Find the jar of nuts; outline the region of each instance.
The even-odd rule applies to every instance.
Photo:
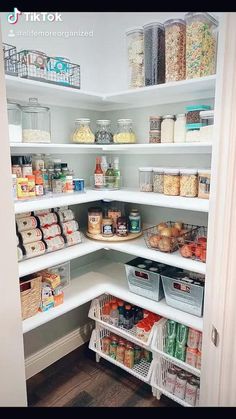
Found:
[[[140,168],[139,169],[139,183],[140,191],[145,192],[152,192],[153,188],[153,171],[152,167],[142,167]]]
[[[164,194],[167,195],[178,196],[180,192],[180,176],[179,169],[175,168],[169,168],[164,170]]]
[[[197,169],[181,169],[180,172],[180,196],[189,197],[196,197],[198,194],[198,173]]]
[[[153,169],[153,191],[157,193],[162,193],[163,195],[164,189],[164,168],[158,167],[154,168]]]

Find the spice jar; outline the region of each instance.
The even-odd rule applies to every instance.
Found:
[[[181,169],[180,172],[180,196],[189,197],[196,197],[198,194],[198,178],[197,173],[199,172],[195,169]]]
[[[95,139],[95,137],[90,127],[90,119],[88,118],[79,118],[75,120],[75,127],[74,131],[72,135],[72,141],[75,143],[94,143]]]
[[[184,20],[180,19],[171,19],[164,22],[165,32],[165,82],[177,81],[185,79],[185,59],[186,37],[186,24]]]
[[[160,116],[150,116],[149,120],[150,122],[150,131],[151,131],[155,130],[153,131],[159,130],[157,131],[161,130],[161,125],[162,117]]]
[[[113,135],[111,131],[111,121],[109,120],[97,120],[97,130],[95,134],[95,143],[100,144],[109,144],[113,143]]]
[[[22,106],[22,128],[23,142],[32,143],[48,143],[51,141],[50,124],[50,108],[42,106],[38,104],[38,98],[29,98],[29,102],[27,106]]]
[[[174,115],[164,115],[163,118],[161,125],[161,143],[173,143],[174,139]]]
[[[145,79],[145,86],[160,84],[165,82],[165,38],[164,25],[157,22],[145,24],[144,27],[144,57]]]
[[[113,220],[111,218],[105,217],[107,218],[103,218],[102,223],[102,236],[105,237],[109,237],[113,236]]]
[[[139,183],[140,191],[143,192],[152,192],[153,188],[153,171],[152,167],[142,167],[140,168],[139,169]]]
[[[118,128],[117,132],[114,136],[114,143],[121,143],[119,144],[128,143],[134,143],[136,142],[136,138],[135,134],[133,130],[132,123],[133,125],[132,119],[119,119],[117,123],[118,124]]]
[[[164,190],[164,168],[160,168],[156,167],[158,168],[153,168],[153,192],[158,193],[159,193],[163,194]]]
[[[128,54],[128,88],[138,88],[144,86],[144,41],[143,28],[143,27],[130,29],[126,31],[127,48]]]
[[[167,168],[169,169],[165,169],[164,174],[164,194],[167,195],[178,196],[180,192],[180,180],[179,169],[171,168]]]
[[[129,232],[132,233],[137,233],[141,232],[141,217],[139,211],[136,209],[132,209],[129,214]]]
[[[111,220],[112,218],[113,224],[113,230],[114,234],[116,232],[117,224],[117,220],[120,216],[121,218],[121,211],[118,209],[114,208],[110,208],[109,210],[108,208],[108,216]]]
[[[128,235],[127,220],[125,216],[122,216],[117,219],[117,224],[116,235],[121,237],[126,236]]]
[[[12,156],[11,158],[12,170],[12,174],[16,174],[17,178],[21,178],[22,176],[22,156]]]
[[[20,106],[17,103],[13,102],[7,101],[8,122],[9,138],[10,142],[22,142],[22,114]]]
[[[211,172],[211,170],[207,169],[202,169],[198,171],[198,197],[200,198],[209,199],[210,191]]]
[[[208,13],[204,12],[190,12],[185,15],[186,27],[186,79],[191,79],[191,78],[207,76],[215,74],[216,70],[217,35],[218,21]]]
[[[88,233],[95,235],[97,234],[101,234],[102,228],[102,209],[99,207],[90,207],[88,210]]]
[[[149,131],[149,143],[161,143],[161,130],[151,130],[153,131]]]
[[[185,114],[178,114],[177,113],[176,118],[174,125],[174,143],[181,143],[185,142],[186,136],[186,118]]]

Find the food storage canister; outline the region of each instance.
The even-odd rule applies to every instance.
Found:
[[[20,105],[14,102],[7,101],[8,122],[9,136],[10,143],[11,142],[22,142],[22,114],[21,110]]]
[[[72,141],[75,143],[94,143],[95,139],[95,136],[92,131],[90,127],[90,119],[88,118],[79,118],[75,120],[75,127],[74,131],[72,135]]]
[[[200,130],[199,128],[197,129],[187,129],[186,134],[186,142],[199,142],[200,140]]]
[[[113,135],[111,131],[111,121],[109,120],[97,120],[97,129],[95,135],[95,143],[100,144],[109,144],[113,143]]]
[[[96,235],[96,234],[100,234],[102,231],[102,209],[99,207],[92,207],[88,209],[88,233]]]
[[[196,197],[198,194],[198,173],[197,169],[180,169],[180,196],[189,197]]]
[[[180,192],[180,174],[179,169],[175,168],[169,168],[164,170],[164,194],[167,195],[178,196]]]
[[[51,141],[50,124],[50,108],[46,107],[40,105],[37,98],[29,98],[29,102],[28,105],[22,106],[22,114],[23,142],[36,143],[48,143]]]
[[[152,167],[140,167],[139,170],[139,183],[140,191],[145,192],[152,192],[153,188],[153,171]]]
[[[214,116],[214,110],[211,110],[207,111],[200,111],[200,116],[202,125],[200,129],[199,138],[200,141],[203,142],[211,142],[213,139]]]
[[[161,125],[162,117],[160,116],[151,116],[149,117],[150,125],[150,131],[155,130],[153,131],[159,130],[157,131],[161,130]]]
[[[135,134],[133,130],[133,124],[132,119],[120,119],[117,121],[118,127],[117,132],[114,136],[114,143],[121,143],[119,144],[126,143],[134,143],[136,142],[136,138]]]
[[[173,143],[174,139],[174,115],[164,115],[163,118],[161,125],[161,143]]]
[[[185,142],[186,136],[186,118],[185,114],[178,114],[177,113],[176,118],[174,125],[174,142],[177,143],[181,143]]]
[[[202,127],[205,122],[206,125],[206,120],[204,123],[203,119],[201,122],[200,113],[201,111],[210,110],[210,106],[208,105],[190,105],[192,106],[187,106],[185,107],[186,113],[186,128],[189,129],[200,129],[201,125]]]
[[[164,23],[165,31],[165,81],[168,82],[173,81],[177,81],[185,79],[186,63],[186,59],[185,55],[186,49],[186,24],[184,20],[180,19],[169,19]]]
[[[161,130],[150,130],[149,133],[149,143],[161,143]]]
[[[128,58],[128,88],[138,88],[144,86],[144,36],[142,27],[138,27],[136,28],[131,28],[126,31],[127,52]]]
[[[207,169],[200,169],[202,170],[198,170],[198,197],[200,198],[209,199],[210,191],[211,174],[211,170]]]
[[[158,193],[163,193],[164,191],[164,170],[166,169],[159,167],[154,167],[153,170],[153,192]]]
[[[144,57],[145,79],[145,86],[151,85],[160,84],[165,82],[165,36],[164,25],[155,21],[154,23],[149,23],[144,25]]]
[[[191,79],[191,78],[207,76],[215,74],[216,70],[217,39],[218,21],[207,12],[190,12],[185,15],[186,27],[186,79]]]

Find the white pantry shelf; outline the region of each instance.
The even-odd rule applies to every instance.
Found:
[[[203,326],[203,318],[198,317],[173,308],[167,305],[164,299],[158,302],[146,298],[135,294],[129,291],[128,284],[126,279],[124,265],[121,263],[108,263],[105,258],[98,261],[72,271],[72,277],[71,284],[64,291],[64,303],[46,312],[40,312],[34,316],[23,321],[23,332],[26,333],[35,328],[40,326],[93,299],[104,293],[108,293],[114,296],[151,311],[164,317],[172,319],[201,331]]]
[[[15,214],[19,214],[24,212],[44,209],[67,205],[74,205],[88,202],[92,202],[104,199],[131,203],[135,203],[154,206],[203,212],[209,212],[209,200],[197,198],[188,198],[177,196],[167,196],[163,194],[140,192],[139,190],[131,189],[124,189],[113,191],[102,191],[87,189],[85,193],[76,192],[69,194],[59,194],[47,195],[33,199],[19,200],[14,201]]]
[[[147,143],[125,144],[113,144],[109,145],[91,144],[70,144],[72,143],[57,144],[53,142],[49,144],[41,143],[10,143],[11,154],[13,155],[38,153],[51,154],[92,154],[111,153],[115,152],[119,154],[162,154],[211,154],[212,150],[212,143],[207,142],[195,143],[171,143],[163,144]]]

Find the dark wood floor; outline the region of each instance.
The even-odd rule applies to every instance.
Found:
[[[162,395],[160,402],[152,396],[151,387],[132,376],[128,373],[103,359],[97,364],[95,358],[95,353],[90,351],[85,344],[84,346],[74,351],[27,381],[28,401],[28,406],[55,407],[160,407],[178,407],[180,406]]]

